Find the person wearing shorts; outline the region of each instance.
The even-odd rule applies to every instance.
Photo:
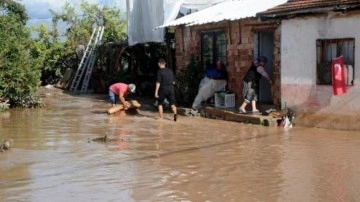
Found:
[[[174,74],[172,70],[168,68],[166,68],[166,64],[165,60],[161,58],[158,62],[159,69],[157,73],[155,89],[155,97],[158,101],[158,109],[159,115],[162,120],[163,116],[163,106],[165,98],[168,101],[172,111],[174,114],[174,121],[177,121],[177,109],[175,105],[176,100],[175,99],[175,78]]]
[[[135,93],[136,87],[134,84],[117,83],[113,84],[109,87],[109,99],[113,107],[114,106],[116,105],[117,98],[117,96],[121,104],[123,104],[125,111],[128,107],[125,100],[126,96],[130,94],[131,93]]]

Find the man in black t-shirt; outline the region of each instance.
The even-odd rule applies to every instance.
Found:
[[[158,109],[161,120],[163,117],[163,108],[164,100],[167,99],[172,110],[174,114],[174,121],[177,121],[177,109],[175,105],[175,87],[174,89],[175,82],[175,78],[174,74],[172,70],[168,68],[166,68],[166,64],[165,60],[161,58],[158,62],[159,69],[157,73],[156,82],[155,96],[158,100]]]

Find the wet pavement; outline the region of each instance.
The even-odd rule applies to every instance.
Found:
[[[164,120],[157,119],[158,115],[151,107],[144,105],[139,115],[119,113],[110,116],[105,113],[109,105],[103,96],[78,96],[49,92],[49,105],[42,109],[13,109],[8,113],[0,115],[0,141],[5,138],[12,138],[14,143],[10,151],[0,152],[0,201],[183,201],[358,201],[360,197],[360,148],[360,132],[342,131],[295,127],[291,129],[245,124],[220,120],[180,116],[177,122],[173,122],[170,112]],[[105,136],[118,140],[105,143],[95,142],[91,139]]]

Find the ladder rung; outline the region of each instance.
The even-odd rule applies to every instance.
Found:
[[[102,26],[100,26],[97,33],[94,44],[93,43],[94,47],[93,46],[92,51],[89,60],[90,60],[87,66],[85,75],[81,89],[81,92],[85,93],[88,87],[89,82],[92,72],[93,67],[95,62],[96,56],[96,48],[100,42],[102,38],[104,31],[104,27]]]
[[[82,76],[84,72],[84,64],[86,65],[88,62],[88,55],[90,52],[90,55],[93,48],[92,47],[92,42],[97,29],[95,28],[94,28],[89,41],[87,45],[86,49],[82,58],[79,65],[74,78],[71,85],[70,90],[71,91],[73,91],[77,89]]]

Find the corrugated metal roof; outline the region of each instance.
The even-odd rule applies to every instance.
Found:
[[[158,27],[159,28],[175,26],[181,25],[185,25],[189,26],[202,24],[213,23],[228,20],[232,21],[244,18],[251,17],[255,17],[258,12],[264,11],[278,5],[286,2],[286,0],[227,0],[229,1],[222,2],[210,7],[191,14],[185,16],[170,22],[164,24]]]
[[[196,9],[200,10],[211,6],[212,5],[222,2],[227,1],[225,0],[165,0],[166,4],[168,4],[181,3],[181,7],[189,9]]]

